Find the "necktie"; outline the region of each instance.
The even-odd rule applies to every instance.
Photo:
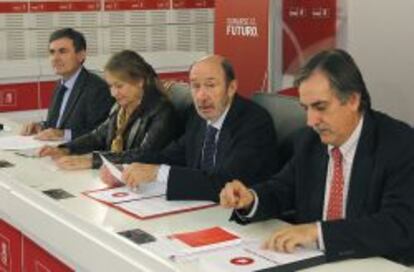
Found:
[[[49,123],[51,127],[57,127],[58,119],[59,121],[60,108],[61,108],[64,95],[67,90],[67,87],[63,84],[62,83],[60,87],[57,91],[55,103],[55,107],[52,110],[50,116],[50,123]]]
[[[208,170],[213,168],[215,164],[216,142],[216,135],[218,131],[215,127],[208,125],[206,131],[203,148],[202,154],[201,167],[202,170]]]
[[[327,220],[332,220],[339,219],[343,218],[343,192],[344,182],[342,160],[342,155],[338,147],[332,149],[333,166],[334,168],[332,182],[330,188],[327,213]]]

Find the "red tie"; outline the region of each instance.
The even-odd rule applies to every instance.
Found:
[[[329,199],[328,203],[327,216],[327,220],[332,220],[339,219],[343,218],[343,191],[344,183],[342,161],[342,155],[339,149],[336,147],[331,150],[334,164],[333,163],[334,168],[332,182],[330,188]]]

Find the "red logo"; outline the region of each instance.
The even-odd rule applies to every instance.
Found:
[[[116,198],[124,197],[130,195],[128,193],[124,192],[116,192],[118,193],[113,193],[112,196]]]
[[[243,266],[249,265],[253,263],[254,263],[254,259],[253,259],[249,257],[237,257],[230,260],[230,262],[231,264]]]
[[[11,271],[10,262],[10,251],[9,242],[7,238],[0,237],[0,271],[4,271],[2,270],[5,269],[5,271]]]
[[[0,105],[3,106],[15,106],[16,104],[16,91],[14,90],[2,90],[4,91],[0,91]]]

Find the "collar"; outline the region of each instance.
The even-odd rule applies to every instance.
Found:
[[[347,158],[353,157],[353,154],[354,156],[356,150],[357,144],[361,135],[364,118],[364,115],[361,115],[361,117],[358,123],[358,124],[351,135],[347,140],[346,142],[342,144],[339,148],[343,157],[346,159]],[[328,146],[329,155],[331,152],[334,147],[335,146],[329,145]]]
[[[68,90],[72,90],[79,75],[83,67],[82,64],[78,69],[69,79],[65,81],[62,79],[61,78],[60,83],[65,85],[65,86]]]
[[[210,125],[214,127],[218,130],[221,130],[222,127],[225,119],[227,115],[230,108],[231,103],[230,102],[226,109],[222,114],[215,122],[207,121],[207,125]]]

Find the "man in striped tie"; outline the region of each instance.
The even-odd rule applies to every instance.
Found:
[[[293,225],[275,231],[265,243],[265,248],[286,252],[292,252],[298,247],[316,244],[324,251],[328,261],[371,256],[384,256],[403,263],[414,263],[414,160],[413,129],[404,123],[372,109],[370,105],[370,97],[360,72],[350,55],[341,49],[318,52],[299,72],[294,83],[299,89],[300,102],[307,114],[307,124],[310,128],[301,131],[295,144],[295,155],[282,171],[272,177],[268,182],[259,184],[249,189],[237,180],[227,183],[220,195],[221,206],[234,209],[233,218],[241,224],[273,217],[280,217],[288,213],[294,213]]]

